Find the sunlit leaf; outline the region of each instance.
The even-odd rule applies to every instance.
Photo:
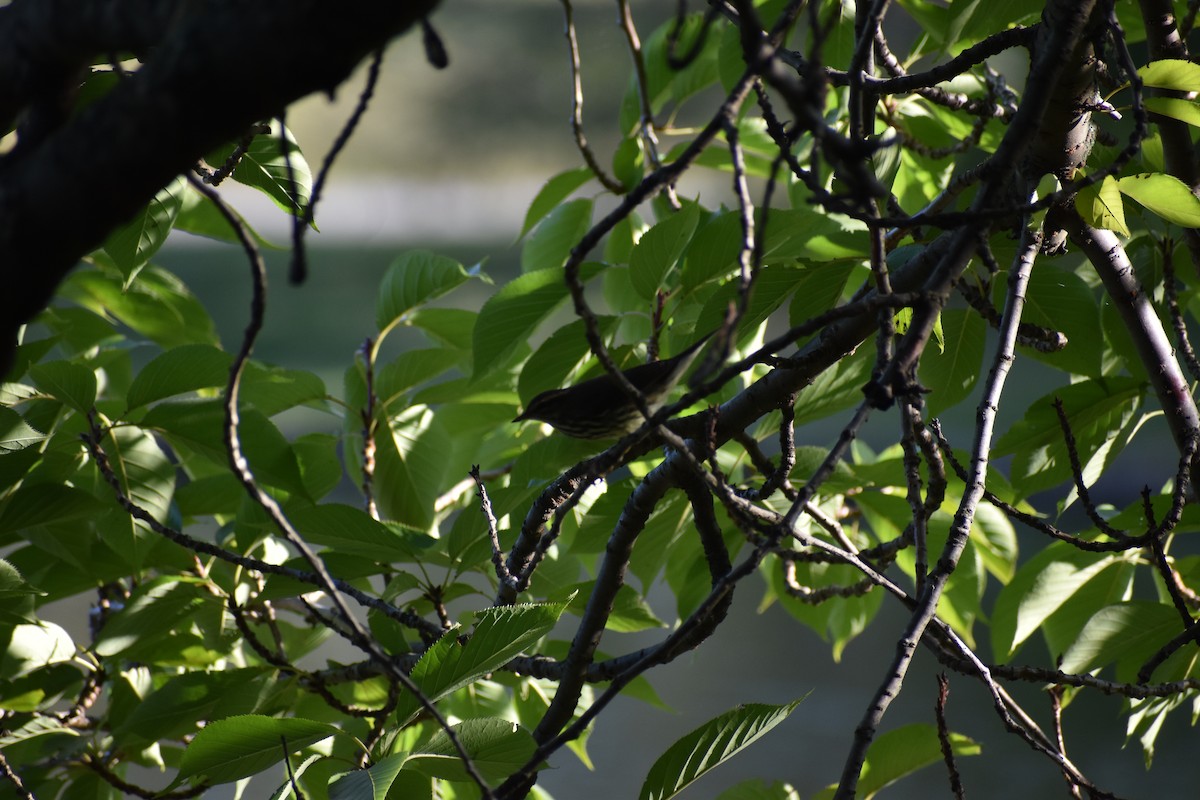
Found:
[[[682,790],[708,772],[731,758],[770,731],[786,719],[802,701],[798,700],[785,705],[747,704],[718,716],[680,739],[658,758],[650,770],[638,796],[640,800],[666,800],[679,794]]]

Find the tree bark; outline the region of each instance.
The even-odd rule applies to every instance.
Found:
[[[0,130],[19,120],[17,145],[0,157],[0,278],[5,288],[6,310],[0,322],[0,375],[12,366],[19,328],[34,318],[49,302],[59,284],[81,258],[101,244],[108,233],[142,208],[160,189],[220,144],[241,137],[253,123],[276,116],[294,101],[317,90],[332,93],[362,59],[431,13],[438,0],[387,3],[353,0],[332,3],[309,0],[89,0],[18,0],[0,11]],[[144,64],[98,102],[71,116],[72,95],[88,66],[128,52],[137,54]]]

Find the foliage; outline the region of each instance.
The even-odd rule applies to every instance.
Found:
[[[266,774],[284,797],[523,797],[564,746],[587,763],[586,734],[618,692],[655,702],[646,673],[703,644],[722,623],[734,592],[757,592],[828,642],[837,659],[858,635],[902,641],[858,726],[833,797],[870,796],[925,765],[987,751],[943,721],[879,732],[918,644],[993,699],[1003,722],[1076,787],[1097,789],[1006,691],[1013,684],[1049,685],[1064,705],[1116,692],[1149,766],[1158,730],[1200,690],[1194,635],[1200,568],[1178,539],[1198,522],[1191,483],[1200,419],[1176,354],[1200,374],[1186,335],[1196,304],[1199,203],[1174,143],[1200,122],[1197,67],[1177,58],[1136,64],[1125,46],[1147,38],[1138,16],[1091,8],[1087,3],[898,3],[923,31],[895,57],[865,8],[736,2],[737,15],[694,13],[647,36],[621,110],[612,178],[597,159],[549,178],[525,215],[520,275],[494,288],[478,312],[454,307],[457,291],[492,279],[444,254],[400,252],[380,285],[368,343],[332,389],[309,370],[248,360],[261,307],[243,344],[227,349],[195,295],[153,258],[173,229],[240,245],[254,268],[258,239],[210,186],[189,175],[171,182],[89,256],[25,336],[0,393],[0,739],[7,789],[45,797],[118,796],[131,790],[131,766],[162,768],[181,792]],[[606,448],[510,421],[539,392],[644,360],[643,341],[667,356],[716,331],[695,377],[644,430]],[[672,797],[805,705],[740,705],[667,747],[644,781],[642,797]],[[298,145],[277,120],[206,158],[295,216],[300,244],[319,192]],[[1172,438],[1151,486],[1125,507],[1104,506],[1091,492],[1131,444],[1159,432],[1161,416]],[[1019,96],[985,60],[1013,47],[1032,50],[1031,80]],[[734,191],[689,197],[672,189],[686,171],[718,174]],[[92,605],[85,637],[69,635],[53,603],[86,596]],[[895,437],[877,452],[854,441],[869,416],[888,420]],[[1006,376],[1036,365],[1037,397],[1004,396]],[[721,797],[798,797],[792,786],[753,781]],[[333,420],[338,436],[283,424],[300,407]],[[622,632],[664,629],[655,646],[616,657]],[[318,663],[335,635],[361,651],[355,663]],[[400,328],[419,332],[426,346],[395,355],[385,345]],[[902,634],[876,624],[885,602],[912,615]],[[646,599],[664,583],[677,604],[667,620]],[[1094,54],[1114,84],[1095,100]],[[602,213],[595,194],[617,188],[616,211]],[[970,429],[934,422],[976,409]]]

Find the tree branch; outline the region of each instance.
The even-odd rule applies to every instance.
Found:
[[[0,94],[0,125],[6,127],[22,110],[43,104],[84,68],[115,50],[142,53],[146,63],[96,103],[42,132],[20,131],[17,146],[0,160],[0,268],[8,302],[0,333],[0,375],[11,367],[18,330],[46,306],[60,282],[76,264],[171,181],[215,147],[241,136],[251,124],[272,116],[297,99],[315,91],[334,92],[361,60],[434,10],[436,0],[407,3],[381,3],[353,0],[333,4],[311,0],[265,0],[249,4],[236,0],[170,1],[118,0],[82,2],[20,0],[0,10],[0,74],[7,76]]]

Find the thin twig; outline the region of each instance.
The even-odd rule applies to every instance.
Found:
[[[560,0],[564,11],[564,34],[568,43],[572,81],[572,128],[577,148],[591,172],[604,187],[614,194],[622,194],[627,188],[606,172],[595,157],[584,132],[582,115],[584,98],[582,85],[580,55],[571,0]]]
[[[498,581],[502,583],[511,583],[513,579],[504,561],[499,539],[498,522],[493,511],[491,502],[478,465],[473,465],[469,473],[477,488],[481,511],[486,522],[489,538],[492,548],[492,559]]]
[[[957,768],[945,713],[945,708],[949,693],[949,680],[943,671],[938,676],[939,689],[934,708],[939,742],[941,748],[943,759],[946,765],[952,793],[957,800],[962,800],[965,796],[960,774]]]
[[[365,84],[353,111],[331,146],[316,176],[308,202],[302,210],[297,203],[293,220],[293,256],[289,276],[290,282],[295,285],[303,283],[307,275],[307,254],[303,240],[305,233],[314,221],[315,209],[336,159],[345,147],[365,113],[377,86],[385,49],[379,48],[372,56]],[[290,186],[294,196],[297,188],[282,115],[280,119],[282,147]],[[440,46],[440,41],[426,19],[422,19],[428,53],[431,34]]]

